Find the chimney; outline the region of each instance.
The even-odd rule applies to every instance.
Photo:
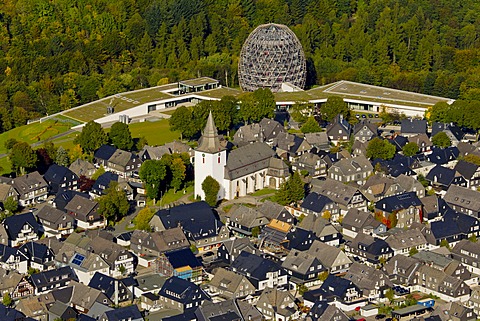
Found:
[[[118,290],[119,292],[118,285],[118,280],[115,279],[114,282],[115,289],[114,290],[114,302],[115,306],[118,306],[119,301],[118,298]]]

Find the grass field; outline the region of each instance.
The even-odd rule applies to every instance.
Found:
[[[149,122],[147,121],[139,123],[134,123],[129,125],[131,133],[133,138],[139,138],[143,136],[147,139],[148,144],[152,146],[155,145],[162,145],[169,142],[180,139],[180,134],[178,131],[170,132],[170,127],[167,119],[164,119],[153,122]]]
[[[6,153],[7,151],[4,145],[8,139],[13,138],[19,141],[23,141],[31,144],[37,142],[42,141],[51,137],[69,130],[72,124],[67,123],[54,120],[48,120],[42,123],[38,122],[34,123],[15,128],[7,132],[0,134],[0,154]]]

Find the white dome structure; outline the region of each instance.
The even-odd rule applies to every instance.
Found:
[[[240,56],[238,69],[240,87],[245,91],[253,91],[259,88],[269,88],[273,92],[281,91],[282,83],[288,83],[303,89],[305,85],[306,77],[306,61],[302,46],[295,34],[286,25],[272,24],[265,24],[257,27],[249,36],[243,45]]]

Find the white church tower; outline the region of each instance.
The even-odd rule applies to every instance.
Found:
[[[200,196],[203,201],[205,198],[204,192],[202,188],[202,184],[206,177],[210,176],[217,180],[220,185],[220,189],[216,199],[219,200],[225,198],[225,189],[223,185],[224,181],[224,169],[226,164],[227,158],[226,148],[222,147],[220,144],[219,136],[213,118],[211,111],[210,111],[207,122],[198,146],[195,151],[195,162],[194,166],[195,184],[194,196]]]

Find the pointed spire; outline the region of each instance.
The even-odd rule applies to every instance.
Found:
[[[210,112],[207,121],[206,125],[201,138],[199,142],[199,146],[197,147],[197,151],[205,152],[210,153],[215,153],[224,150],[224,149],[220,144],[219,136],[214,121],[213,116],[211,110]]]

